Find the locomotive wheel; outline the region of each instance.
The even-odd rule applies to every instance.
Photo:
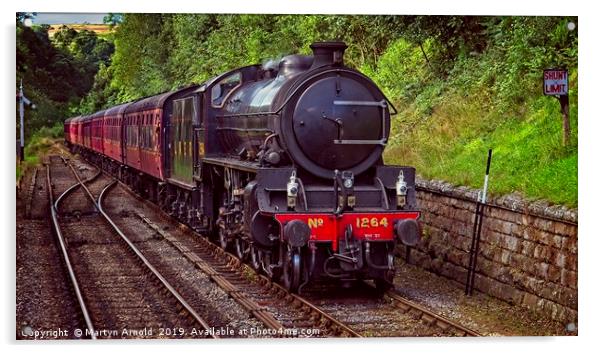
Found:
[[[285,260],[282,277],[283,279],[283,286],[289,291],[295,293],[298,291],[301,280],[301,256],[298,249],[288,250],[287,256],[285,256]]]
[[[220,247],[225,250],[227,250],[229,243],[227,235],[226,229],[220,227],[218,232],[219,238]]]
[[[262,267],[261,268],[262,255],[260,250],[255,246],[251,244],[250,246],[251,250],[250,248],[251,265],[253,269],[259,272],[260,271]]]
[[[382,295],[390,289],[394,287],[393,283],[395,272],[390,270],[386,270],[383,274],[381,278],[378,278],[374,279],[374,283],[376,287],[377,291],[379,295]]]
[[[238,258],[242,260],[240,261],[245,261],[249,258],[251,246],[248,241],[244,240],[239,237],[237,237],[234,242],[235,253]]]
[[[374,279],[374,283],[376,287],[377,291],[382,296],[385,292],[394,287],[393,283],[395,274],[395,270],[386,270],[381,272],[382,273],[380,277]],[[393,252],[389,251],[387,254],[387,261],[390,268],[394,268],[394,260],[395,258]]]

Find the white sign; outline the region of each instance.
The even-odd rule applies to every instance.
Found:
[[[546,69],[543,73],[543,87],[544,95],[568,95],[568,70],[562,69]]]

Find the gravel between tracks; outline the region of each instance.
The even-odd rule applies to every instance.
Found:
[[[395,290],[404,297],[425,306],[434,312],[475,330],[484,335],[499,336],[535,336],[576,335],[577,331],[569,331],[560,323],[543,317],[525,308],[507,303],[475,291],[473,296],[469,297],[464,295],[464,285],[426,271],[413,265],[404,264],[401,259],[397,258],[397,273],[395,279]]]
[[[30,199],[23,190],[17,195],[16,232],[16,339],[28,339],[41,338],[32,335],[45,333],[44,339],[57,339],[74,338],[73,333],[74,329],[82,327],[75,297],[55,243],[55,238],[50,229],[48,217],[48,198],[45,180],[46,173],[43,167],[38,168],[35,195],[32,195],[31,212],[32,219],[25,219],[25,204]],[[34,173],[29,173],[25,180],[30,180]]]
[[[182,308],[132,252],[96,210],[94,203],[81,188],[65,197],[58,206],[59,222],[69,255],[98,338],[180,338],[179,336],[165,335],[164,329],[174,327],[189,329],[193,326],[189,316],[183,315]],[[54,185],[60,184],[61,189],[77,181],[71,173],[71,168],[55,157],[51,155],[50,173]],[[96,192],[111,182],[111,178],[102,175],[91,182],[92,192]]]
[[[135,212],[142,210],[149,214],[153,213],[143,205],[136,203],[132,196],[123,190],[121,186],[117,186],[108,196],[105,207],[118,225],[125,232],[132,235],[130,239],[136,244],[145,255],[156,267],[160,268],[163,275],[177,288],[182,288],[181,293],[189,303],[200,310],[210,314],[206,319],[211,326],[218,328],[225,328],[232,329],[235,333],[234,337],[242,337],[238,333],[241,329],[262,328],[264,324],[253,318],[249,317],[248,313],[229,297],[206,276],[176,250],[142,222]],[[250,334],[244,337],[256,337]]]
[[[28,199],[24,188],[17,196],[17,318],[16,333],[18,339],[28,338],[29,329],[46,331],[51,335],[44,338],[73,338],[73,328],[82,327],[74,298],[48,225],[47,195],[44,183],[45,172],[41,167],[36,181],[31,198],[31,219],[24,219],[24,208]],[[486,335],[572,335],[562,324],[545,319],[529,311],[478,293],[471,297],[465,297],[461,285],[396,259],[398,271],[395,279],[396,291],[403,296],[428,308],[437,313]],[[115,190],[120,196],[107,198],[107,208],[122,227],[129,229],[133,240],[156,266],[169,270],[164,275],[178,288],[185,288],[185,297],[201,312],[211,313],[206,319],[214,327],[226,327],[233,330],[255,328],[257,332],[264,326],[218,287],[149,228],[142,223],[135,212],[140,211],[155,218],[156,222],[170,232],[177,233],[177,223],[163,215],[154,215],[155,211],[138,202],[119,187]],[[398,313],[387,299],[378,299],[364,290],[351,288],[334,290],[311,301],[336,317],[340,318],[366,336],[446,336],[439,329],[422,324],[411,315]],[[91,254],[84,249],[88,246],[106,244],[102,238],[92,240],[87,236],[91,227],[70,238],[69,243],[85,257]],[[77,204],[68,209],[75,225],[78,216],[86,218],[96,212],[90,204]],[[79,158],[70,156],[83,180],[93,176],[97,170]],[[73,177],[69,181],[65,175],[54,182],[55,195],[74,184]],[[108,180],[101,176],[98,181],[90,184],[96,197],[99,192],[99,186]],[[117,291],[115,284],[99,283],[100,291]],[[114,276],[115,282],[127,283],[131,279],[127,276]],[[67,335],[55,337],[58,329],[67,330]],[[271,337],[259,334],[248,334],[244,337]],[[30,184],[27,176],[24,185]],[[146,312],[138,309],[138,314]]]

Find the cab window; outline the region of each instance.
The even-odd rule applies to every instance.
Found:
[[[225,101],[227,97],[234,89],[240,85],[241,81],[241,72],[236,72],[226,77],[213,86],[211,90],[211,99],[213,108],[218,108],[222,106]]]

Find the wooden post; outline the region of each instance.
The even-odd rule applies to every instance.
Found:
[[[570,139],[571,133],[570,122],[569,99],[568,93],[567,95],[559,95],[559,99],[561,107],[561,111],[563,116],[563,146],[570,146]]]

